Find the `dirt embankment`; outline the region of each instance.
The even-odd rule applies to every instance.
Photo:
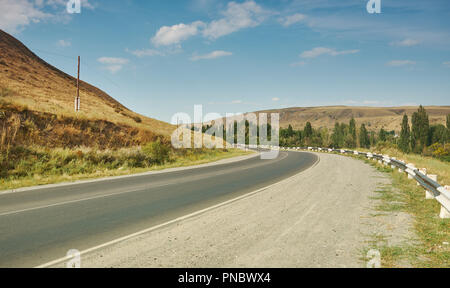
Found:
[[[131,147],[153,141],[160,137],[151,131],[125,125],[113,123],[108,121],[69,117],[42,112],[32,111],[22,107],[11,104],[0,103],[0,145],[2,148],[20,145],[35,145],[52,148],[57,147],[71,148],[80,146],[97,147],[100,149],[111,148]]]

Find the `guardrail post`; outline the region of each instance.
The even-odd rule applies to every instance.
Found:
[[[448,210],[443,206],[441,206],[440,217],[442,219],[450,219],[450,211]],[[443,187],[446,189],[444,190],[450,191],[450,186],[445,185],[447,186]]]
[[[435,199],[435,198],[434,194],[430,191],[426,190],[426,199]],[[437,182],[437,175],[427,175],[429,178]]]
[[[409,170],[414,171],[415,167],[414,168],[414,164],[410,163],[407,165],[408,169]],[[408,173],[408,179],[414,179],[413,175],[410,174],[412,173]]]
[[[398,170],[400,172],[398,173],[403,173],[404,171],[400,166]],[[399,161],[403,163],[404,163],[404,161],[400,159]]]
[[[391,160],[391,163],[391,169],[393,169],[393,171],[396,167],[392,162]],[[393,157],[390,159],[393,160],[397,160],[395,159],[397,158]]]

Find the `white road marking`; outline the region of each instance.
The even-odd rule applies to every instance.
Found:
[[[154,231],[158,229],[193,217],[203,214],[207,212],[243,199],[254,196],[259,193],[281,183],[281,182],[288,181],[299,175],[297,174],[276,183],[270,185],[252,192],[218,204],[183,216],[167,222],[145,229],[140,231],[105,243],[82,251],[80,252],[80,256],[82,256],[95,251],[130,239],[150,232]],[[47,268],[66,261],[71,260],[71,257],[66,256],[38,266],[34,268]],[[320,161],[320,157],[317,157],[316,162],[312,166],[307,169],[300,172],[301,173],[307,170],[314,168]]]

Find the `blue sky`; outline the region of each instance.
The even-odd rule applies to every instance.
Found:
[[[193,113],[193,104],[204,104],[204,113],[246,112],[272,108],[299,106],[346,105],[367,106],[428,105],[450,105],[450,0],[382,0],[382,14],[369,14],[366,9],[367,0],[268,0],[264,1],[174,0],[84,0],[81,14],[67,14],[65,6],[67,0],[0,0],[0,28],[14,35],[45,60],[75,77],[77,54],[82,56],[82,79],[101,88],[128,107],[145,115],[167,121],[177,112]]]

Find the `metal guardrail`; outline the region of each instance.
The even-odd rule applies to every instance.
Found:
[[[380,163],[385,165],[389,165],[394,169],[399,169],[399,172],[407,173],[409,179],[415,179],[419,185],[423,187],[426,191],[426,199],[436,199],[441,205],[440,218],[450,219],[450,190],[449,186],[444,186],[438,183],[436,175],[427,175],[426,169],[418,169],[413,164],[409,164],[395,158],[392,158],[387,155],[384,155],[368,152],[369,153],[350,150],[340,149],[335,149],[315,147],[294,147],[293,150],[304,150],[329,153],[335,153],[346,154],[359,155],[376,160]]]

